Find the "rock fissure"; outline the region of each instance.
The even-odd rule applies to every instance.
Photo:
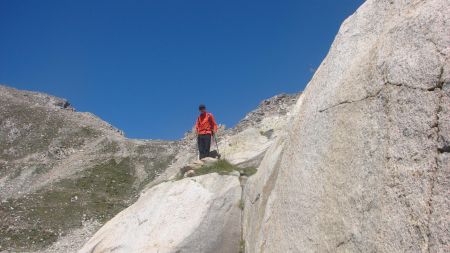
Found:
[[[380,89],[374,94],[369,95],[364,97],[360,99],[354,100],[345,100],[336,104],[323,109],[320,109],[319,111],[320,113],[334,108],[342,105],[354,103],[363,101],[369,99],[375,98],[376,97],[381,93],[383,89]]]
[[[450,145],[446,143],[442,140],[442,143],[439,142],[441,142],[440,137],[441,139],[440,121],[440,116],[439,116],[442,111],[442,102],[444,95],[442,89],[440,87],[441,92],[439,100],[439,106],[436,114],[437,122],[436,126],[437,130],[438,142],[437,153],[439,154],[446,153],[450,153]],[[442,87],[444,82],[442,80],[441,85],[441,86]]]
[[[436,89],[440,87],[436,86],[430,88],[424,89],[426,88],[416,87],[400,83],[396,83],[390,82],[389,81],[384,84],[389,85],[391,85],[399,87],[403,87],[408,89],[417,90],[421,91],[426,92],[434,91]]]
[[[438,152],[442,154],[443,153],[450,153],[450,146],[446,145],[445,145],[442,147],[438,148]]]
[[[387,81],[385,81],[384,86],[376,92],[373,94],[368,95],[360,99],[354,100],[345,100],[343,101],[323,109],[319,110],[319,112],[324,112],[328,110],[342,105],[354,103],[363,101],[369,99],[375,98],[379,96],[382,91],[384,90],[385,86],[390,85],[396,86],[399,87],[403,87],[415,90],[428,91],[433,91],[437,88],[438,88],[442,87],[442,83],[440,87],[439,85],[439,81],[437,86],[429,89],[420,88],[402,84],[398,83],[394,83]],[[443,68],[442,68],[440,76],[442,76]],[[440,77],[439,80],[441,79]]]
[[[444,76],[444,66],[441,66],[439,76],[438,74],[437,82],[436,86],[435,86],[426,90],[430,91],[433,91],[437,89],[442,90],[444,83],[443,74]]]
[[[242,182],[241,180],[241,193],[239,205],[240,211],[240,236],[239,249],[239,253],[245,253],[245,249],[244,234],[244,223],[243,221],[245,204],[244,199],[244,192],[245,182]]]
[[[260,193],[258,193],[256,197],[252,200],[250,200],[250,201],[252,205],[256,203],[259,199],[260,197]]]
[[[447,58],[447,55],[441,50],[436,42],[431,38],[427,38],[426,40],[432,44],[433,44],[437,53],[445,59]]]
[[[435,88],[439,91],[438,97],[439,95],[437,106],[435,113],[435,125],[431,127],[436,129],[436,139],[435,137],[436,145],[436,153],[434,163],[434,167],[430,174],[430,188],[429,197],[427,201],[428,211],[426,229],[427,229],[426,236],[426,248],[427,252],[430,252],[430,243],[432,234],[431,229],[431,221],[433,213],[433,197],[435,196],[435,192],[436,178],[438,173],[441,168],[440,167],[439,157],[443,152],[444,154],[447,147],[443,144],[443,146],[440,146],[441,131],[440,126],[440,115],[442,111],[442,106],[444,94],[442,88],[444,83],[443,76],[444,71],[444,67],[442,65],[441,69],[437,84]]]
[[[353,239],[354,241],[354,235],[351,235],[349,238],[338,243],[335,247],[336,249],[342,247],[347,244],[351,242]]]

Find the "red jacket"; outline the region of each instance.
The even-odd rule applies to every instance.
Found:
[[[197,119],[195,126],[197,134],[212,134],[212,131],[217,132],[218,127],[212,114],[208,112],[204,112],[206,113],[201,113],[199,117]]]

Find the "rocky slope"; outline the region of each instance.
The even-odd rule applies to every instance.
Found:
[[[296,94],[281,94],[264,100],[258,105],[256,109],[250,112],[233,128],[225,128],[225,126],[221,125],[217,134],[218,147],[223,159],[227,160],[233,164],[242,167],[257,167],[261,161],[266,151],[281,133],[285,131],[284,127],[291,115],[291,111],[295,104],[301,93]],[[146,187],[151,187],[154,185],[173,178],[183,166],[196,159],[197,155],[196,150],[196,136],[191,129],[179,143],[181,152],[177,153],[175,161],[155,180]],[[215,143],[212,143],[212,149],[216,149]]]
[[[1,245],[10,249],[43,249],[48,252],[70,252],[81,248],[80,252],[224,252],[292,252],[448,252],[450,241],[450,25],[450,1],[444,0],[401,1],[368,0],[343,23],[330,51],[301,96],[279,96],[264,102],[233,129],[223,129],[218,143],[224,157],[236,165],[257,167],[256,174],[240,182],[234,172],[229,175],[211,174],[181,179],[175,176],[181,167],[195,159],[195,143],[191,132],[178,142],[139,141],[126,139],[107,124],[93,118],[91,124],[100,134],[89,134],[77,143],[79,134],[60,136],[61,130],[46,134],[46,127],[39,131],[51,140],[35,148],[32,143],[41,138],[39,134],[21,143],[2,147],[2,187],[5,191],[0,210],[2,220]],[[34,120],[51,119],[45,115],[50,112],[62,122],[85,115],[73,112],[67,104],[50,97],[45,99],[18,99],[33,109],[40,108],[31,115],[14,117],[20,112],[9,113],[15,106],[1,112],[14,120],[2,121],[2,143],[25,137],[12,128],[27,134],[27,119],[42,111],[47,112]],[[61,229],[85,239],[91,232],[75,229],[88,221],[93,221],[89,231],[94,231],[116,212],[121,211],[92,236],[82,248],[80,242],[62,251],[68,236],[56,236],[46,239],[46,232],[61,228],[50,225],[66,218],[62,211],[75,210],[91,203],[103,205],[83,209]],[[46,174],[38,182],[33,182],[33,165],[42,163]],[[62,129],[77,125],[72,132],[77,132],[85,121],[74,120],[62,128],[49,122],[42,125]],[[167,154],[168,166],[155,166],[151,159],[156,154]],[[104,151],[101,137],[118,142],[119,149]],[[46,201],[62,188],[71,193],[55,203]],[[17,101],[10,89],[3,88],[2,102]],[[144,177],[136,175],[145,160],[150,164]],[[33,232],[46,243],[15,245],[22,241],[36,241]],[[65,150],[59,161],[53,151],[53,144]],[[127,191],[119,191],[109,183],[114,181],[126,186]],[[11,186],[17,176],[24,186],[15,188]],[[153,177],[149,171],[162,171],[158,177]],[[126,208],[132,202],[139,191],[141,195],[135,203]],[[78,166],[80,160],[93,166]],[[29,196],[36,200],[27,206]],[[58,239],[49,249],[43,247]],[[63,178],[51,177],[59,174],[60,169]],[[64,163],[73,166],[65,170]],[[108,180],[97,180],[104,175]],[[90,218],[82,217],[86,211]]]
[[[450,148],[450,60],[450,2],[446,0],[406,1],[382,1],[368,0],[343,23],[329,53],[315,74],[298,102],[287,134],[279,138],[266,154],[256,174],[250,178],[244,189],[245,206],[243,220],[243,235],[247,252],[448,252],[450,245]]]
[[[41,93],[22,91],[0,85],[0,241],[0,250],[58,252],[75,252],[102,225],[136,200],[141,191],[174,177],[182,166],[196,158],[195,139],[191,133],[179,141],[134,140],[125,138],[121,132],[92,114],[76,112],[66,100]],[[260,141],[267,145],[273,141],[275,136],[265,136],[263,130],[275,128],[275,125],[261,120],[266,116],[283,118],[287,115],[286,111],[280,111],[272,106],[276,103],[288,109],[296,100],[296,95],[282,95],[267,100],[255,110],[258,114],[245,122],[261,135]],[[239,129],[235,128],[223,130],[219,136],[221,148],[227,140],[247,129],[240,124]],[[248,154],[249,159],[258,163],[264,150],[259,148],[259,152]]]
[[[49,245],[58,239],[67,236],[71,237],[70,244],[74,243],[79,236],[72,238],[71,234],[83,234],[97,228],[135,200],[140,190],[149,182],[158,176],[173,160],[179,147],[175,142],[127,140],[120,131],[91,114],[75,112],[66,100],[44,94],[17,90],[0,85],[0,221],[0,249],[37,250]],[[80,244],[86,239],[81,238]]]

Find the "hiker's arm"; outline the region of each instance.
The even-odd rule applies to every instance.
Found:
[[[213,115],[211,113],[211,122],[213,126],[213,132],[216,133],[218,129],[218,126]]]
[[[196,134],[198,134],[199,128],[198,123],[199,125],[198,117],[195,123],[195,130]]]

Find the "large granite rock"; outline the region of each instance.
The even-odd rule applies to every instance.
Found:
[[[328,54],[299,100],[287,136],[281,136],[266,154],[256,175],[250,178],[244,189],[245,205],[243,223],[243,235],[247,252],[448,252],[450,236],[449,213],[450,194],[449,165],[449,132],[450,32],[450,4],[448,0],[430,0],[426,1],[367,1],[349,18],[344,22]]]
[[[238,177],[234,176],[222,176],[215,173],[202,176],[170,182],[162,183],[144,192],[137,202],[117,215],[98,231],[78,253],[119,252],[173,252],[183,253],[198,252],[235,253],[239,251],[240,244],[241,214],[239,207],[241,196],[241,189]]]

